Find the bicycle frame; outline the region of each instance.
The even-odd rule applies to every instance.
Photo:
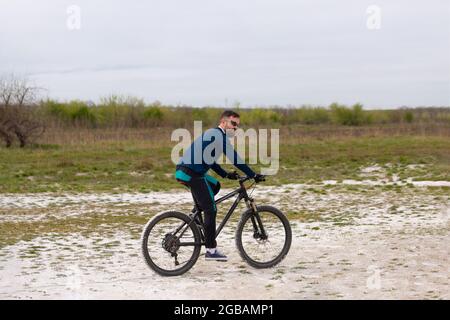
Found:
[[[234,202],[227,213],[218,227],[216,231],[216,239],[220,233],[225,225],[228,221],[236,208],[242,199],[245,199],[246,202],[251,200],[250,199],[246,191],[246,189],[242,184],[241,187],[226,195],[220,198],[215,201],[216,205],[235,196],[236,195],[238,195]]]
[[[256,213],[256,207],[253,198],[249,197],[244,182],[251,179],[247,177],[239,180],[240,187],[226,195],[214,201],[216,205],[237,195],[237,197],[225,216],[216,230],[216,239],[230,218],[236,208],[242,199],[244,199],[248,208],[252,210],[255,214]],[[199,207],[196,202],[196,207],[197,209],[192,217],[190,222],[186,226],[186,222],[178,227],[174,234],[177,234],[185,225],[186,227],[182,232],[179,237],[181,237],[190,225],[194,222],[196,218],[200,213]],[[255,233],[259,226],[262,235],[265,235],[265,231],[260,218],[258,214],[251,218]],[[181,246],[197,245],[199,243],[192,242],[187,243],[180,243],[180,247]],[[205,242],[201,242],[200,244],[205,246]],[[201,223],[203,224],[201,217],[200,219]]]

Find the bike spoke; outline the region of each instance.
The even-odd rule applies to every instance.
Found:
[[[150,259],[155,266],[165,271],[174,271],[182,268],[190,261],[194,254],[195,246],[180,246],[181,243],[195,243],[196,241],[193,230],[184,223],[180,218],[174,217],[168,217],[155,224],[148,235],[147,246],[147,251]]]
[[[283,223],[278,217],[270,212],[258,212],[266,234],[268,238],[266,239],[254,239],[255,231],[251,218],[247,219],[242,231],[242,246],[245,253],[249,258],[256,262],[263,263],[269,262],[277,258],[282,251],[286,241],[286,236]],[[260,234],[260,230],[256,230],[256,232]]]

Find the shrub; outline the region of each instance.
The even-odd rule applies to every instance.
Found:
[[[249,111],[245,111],[240,113],[242,122],[248,125],[276,124],[280,123],[282,119],[282,115],[274,110],[266,109],[261,109],[253,109]]]
[[[143,111],[144,118],[149,119],[153,119],[160,120],[163,118],[163,114],[160,108],[155,106],[150,106],[152,107],[148,107]]]
[[[414,116],[411,110],[409,110],[405,112],[404,116],[404,120],[408,123],[412,123],[414,119]]]
[[[64,104],[50,99],[43,102],[42,106],[45,112],[52,116],[61,120],[66,121],[71,119],[71,114],[67,104]]]
[[[90,125],[95,127],[96,123],[96,117],[93,111],[86,105],[80,104],[82,105],[77,106],[73,106],[73,110],[71,114],[72,119],[75,124],[80,125],[78,124],[85,125]]]
[[[366,116],[363,111],[363,106],[360,104],[356,104],[349,108],[344,105],[340,105],[336,103],[330,104],[330,109],[332,113],[334,121],[338,124],[342,125],[355,126],[361,125],[369,122]]]
[[[329,123],[330,121],[330,112],[324,108],[316,107],[318,108],[306,107],[302,107],[302,108],[298,110],[297,115],[298,113],[298,121],[304,124],[320,124]]]

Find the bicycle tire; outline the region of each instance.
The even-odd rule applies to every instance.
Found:
[[[152,218],[145,226],[142,233],[141,240],[141,247],[143,256],[146,263],[152,270],[159,274],[163,276],[178,276],[183,274],[193,267],[197,260],[200,254],[201,245],[193,245],[194,249],[192,255],[184,266],[174,270],[169,270],[162,268],[155,263],[151,257],[148,246],[148,238],[150,233],[154,227],[156,225],[160,222],[165,219],[172,218],[176,218],[188,223],[190,222],[190,218],[185,214],[175,211],[168,211],[159,214]],[[199,230],[195,223],[192,223],[189,228],[190,228],[194,236],[194,241],[200,243],[201,243],[201,238]]]
[[[242,236],[243,230],[247,221],[254,215],[253,211],[249,209],[243,213],[237,227],[235,236],[235,240],[238,251],[243,260],[253,267],[258,268],[269,268],[274,266],[281,262],[289,252],[292,240],[292,233],[290,224],[287,218],[281,211],[276,208],[271,206],[264,205],[262,206],[256,206],[258,213],[263,212],[268,212],[274,214],[280,220],[284,227],[285,235],[285,242],[282,249],[278,255],[273,259],[269,261],[261,262],[255,260],[250,257],[246,252],[243,246],[242,240]]]

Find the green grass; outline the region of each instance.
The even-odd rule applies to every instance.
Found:
[[[0,193],[71,192],[143,192],[167,190],[181,187],[174,181],[173,174],[175,165],[170,160],[171,149],[174,144],[169,141],[166,147],[145,145],[140,141],[128,141],[126,146],[122,143],[94,143],[82,145],[52,146],[52,147],[36,145],[21,149],[0,147]],[[280,168],[278,174],[269,178],[266,184],[307,183],[328,180],[359,179],[359,168],[376,163],[385,167],[389,175],[397,174],[401,179],[413,176],[415,180],[450,180],[450,139],[443,137],[404,137],[368,137],[341,139],[317,140],[312,139],[301,143],[282,143],[280,147]],[[425,168],[407,169],[408,164],[426,164]],[[234,187],[236,182],[221,180],[223,187]],[[319,193],[325,193],[325,190],[315,190]],[[233,169],[226,164],[226,169]]]
[[[60,235],[76,233],[80,233],[83,235],[98,233],[105,235],[105,240],[108,240],[108,234],[113,234],[118,230],[126,230],[132,233],[133,236],[139,238],[142,227],[148,220],[149,216],[116,214],[92,214],[81,217],[70,217],[63,219],[50,218],[46,220],[30,222],[26,221],[16,222],[4,222],[0,223],[0,248],[10,245],[22,240],[29,241],[38,236],[45,234],[55,234]],[[109,238],[110,242],[100,245],[105,248],[112,248],[117,246],[120,242]],[[30,255],[36,255],[39,251],[40,247],[31,247],[28,253]]]
[[[0,192],[46,192],[69,191],[79,192],[84,191],[102,192],[117,191],[136,191],[163,190],[174,186],[173,181],[164,175],[173,171],[173,166],[170,161],[170,148],[155,148],[151,150],[140,148],[125,148],[113,145],[106,148],[99,148],[95,145],[80,147],[67,147],[56,150],[47,150],[38,148],[16,149],[8,150],[0,148]]]
[[[280,178],[287,182],[293,182],[299,178],[304,181],[332,179],[336,180],[349,179],[356,176],[360,167],[376,163],[383,165],[390,163],[394,165],[390,173],[395,174],[408,164],[427,164],[426,172],[419,172],[418,179],[431,180],[438,178],[444,180],[450,180],[450,139],[435,137],[411,137],[405,136],[390,138],[381,137],[373,138],[368,137],[351,139],[320,141],[312,141],[308,143],[289,145],[282,145],[280,149],[280,165],[286,167],[287,174],[281,173]]]

